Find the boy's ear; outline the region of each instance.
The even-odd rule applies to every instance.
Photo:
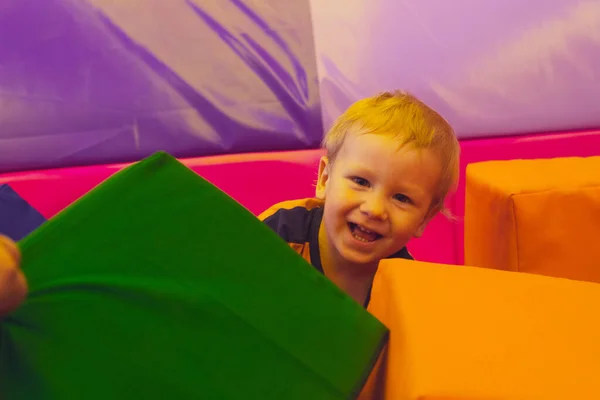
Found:
[[[441,207],[434,207],[428,212],[422,222],[417,229],[414,235],[415,238],[420,238],[423,234],[425,230],[425,229],[431,220],[441,211]]]
[[[416,238],[420,238],[423,235],[424,231],[430,220],[431,219],[425,219],[417,229],[418,230],[414,233],[414,237]]]
[[[321,200],[325,200],[326,186],[329,177],[330,171],[330,165],[329,160],[327,156],[323,156],[320,160],[318,172],[318,178],[316,188],[316,198]]]

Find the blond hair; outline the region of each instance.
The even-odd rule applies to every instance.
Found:
[[[458,182],[460,147],[454,131],[448,122],[435,111],[412,95],[401,91],[383,92],[376,96],[360,100],[351,105],[335,122],[324,138],[322,145],[326,149],[329,160],[333,163],[341,148],[348,133],[357,134],[378,134],[391,135],[398,140],[399,147],[410,144],[419,149],[431,149],[437,151],[441,159],[442,167],[442,173],[438,190],[431,207],[451,218],[451,215],[444,205],[445,199],[449,192],[455,189]]]

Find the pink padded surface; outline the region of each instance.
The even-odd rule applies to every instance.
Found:
[[[257,214],[276,202],[292,198],[308,197],[315,193],[312,184],[316,178],[318,162],[321,155],[321,150],[246,154],[186,159],[182,162],[227,193],[254,213]],[[129,164],[115,164],[13,173],[0,175],[0,183],[9,183],[18,193],[47,218],[51,217],[101,182]]]

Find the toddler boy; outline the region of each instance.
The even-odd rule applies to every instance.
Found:
[[[286,201],[275,205],[258,216],[298,253],[360,304],[368,305],[372,283],[380,260],[386,258],[413,258],[405,247],[410,238],[421,236],[429,221],[439,212],[445,212],[444,201],[447,195],[456,185],[458,179],[459,143],[451,126],[436,112],[410,94],[398,91],[388,92],[356,102],[341,115],[322,141],[327,154],[320,160],[315,198]]]

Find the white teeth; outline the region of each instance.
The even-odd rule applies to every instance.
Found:
[[[366,233],[367,233],[371,234],[375,232],[366,229],[358,225],[358,228],[362,231]]]
[[[359,241],[366,243],[370,243],[374,241],[380,237],[378,233],[369,230],[357,224],[352,223],[348,225],[350,225],[351,229],[351,233],[354,238]],[[368,235],[370,237],[365,238],[364,235]]]
[[[359,225],[356,225],[357,228],[363,232],[367,233],[368,234],[376,234],[376,232],[368,230],[369,229],[366,229]]]
[[[362,242],[368,243],[369,241],[361,237],[354,234],[353,233],[353,237],[358,240]]]

